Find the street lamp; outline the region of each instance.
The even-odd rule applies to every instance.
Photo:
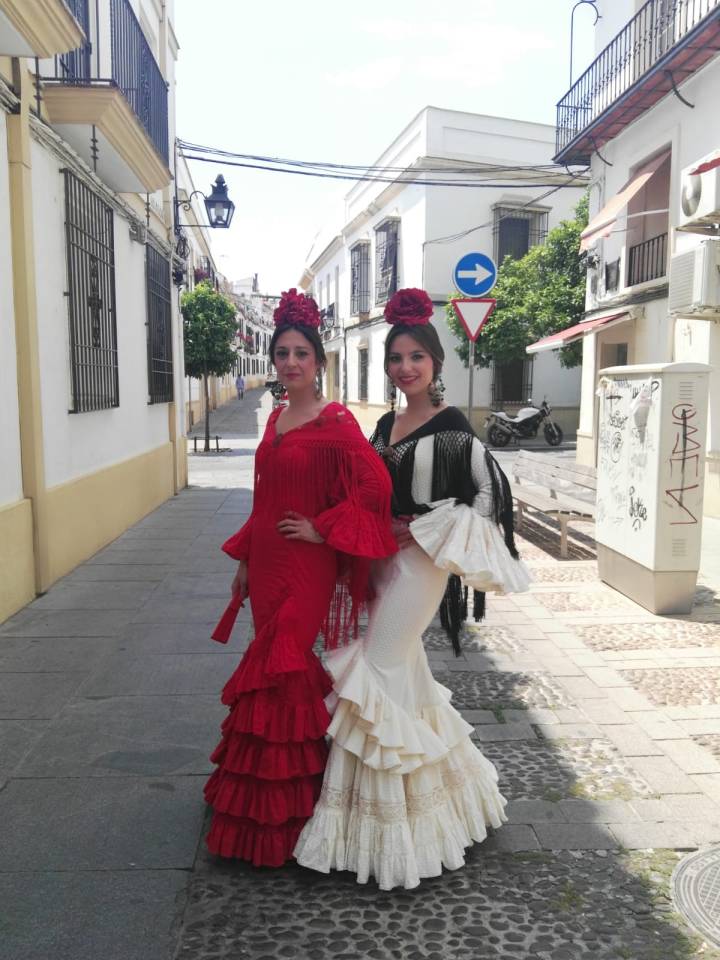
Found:
[[[199,190],[194,190],[183,202],[175,195],[175,216],[176,230],[179,225],[179,207],[187,211],[191,210],[191,201],[196,194],[203,197],[208,219],[208,225],[212,228],[229,228],[234,212],[235,206],[228,196],[227,185],[220,173],[212,186],[212,193],[208,196]],[[192,224],[188,226],[196,226]]]
[[[213,185],[213,190],[209,197],[205,197],[204,201],[210,225],[214,228],[229,228],[234,212],[235,206],[228,196],[227,187],[224,177],[220,174]]]

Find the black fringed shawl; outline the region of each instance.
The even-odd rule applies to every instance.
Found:
[[[447,407],[393,446],[389,444],[395,413],[390,412],[381,417],[369,442],[384,458],[393,482],[392,513],[398,516],[415,516],[429,512],[431,508],[426,504],[418,504],[413,500],[412,489],[416,445],[421,438],[434,436],[431,501],[454,498],[457,504],[472,506],[478,491],[472,476],[472,445],[476,436],[465,416],[456,407]],[[514,524],[512,496],[508,480],[494,457],[486,449],[485,458],[492,486],[492,495],[489,517],[502,528],[506,545],[512,557],[518,559],[518,553],[514,540]],[[467,615],[467,588],[463,588],[459,577],[451,574],[440,608],[441,622],[451,640],[456,655],[460,654],[459,634]],[[485,594],[474,590],[473,616],[476,621],[484,618]]]

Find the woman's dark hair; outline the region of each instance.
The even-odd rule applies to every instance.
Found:
[[[269,355],[272,363],[275,365],[275,350],[279,337],[283,334],[292,330],[301,334],[313,347],[317,361],[325,368],[327,364],[327,360],[322,341],[316,328],[303,324],[281,324],[276,327],[271,339],[269,346]]]
[[[433,363],[433,375],[436,379],[442,370],[445,355],[437,331],[431,323],[410,325],[400,324],[394,324],[385,341],[384,368],[388,374],[389,358],[393,341],[399,335],[406,334],[419,343],[431,356]]]

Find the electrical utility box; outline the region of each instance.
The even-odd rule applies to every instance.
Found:
[[[709,365],[677,362],[673,363],[612,367],[600,371],[598,391],[599,402],[596,536],[600,579],[656,614],[689,613],[692,607],[700,561],[706,441]]]

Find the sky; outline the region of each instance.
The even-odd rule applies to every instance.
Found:
[[[556,103],[568,89],[570,14],[576,0],[434,0],[362,0],[361,4],[338,0],[203,0],[175,0],[175,28],[180,47],[177,69],[177,133],[182,140],[242,153],[356,164],[372,164],[413,117],[426,105],[554,124]],[[258,273],[261,291],[273,294],[297,285],[316,235],[338,209],[351,184],[195,162],[190,165],[196,187],[206,192],[218,173],[223,173],[236,208],[230,230],[212,232],[211,241],[219,271],[232,280]],[[580,6],[575,15],[574,78],[592,62],[592,9]]]

